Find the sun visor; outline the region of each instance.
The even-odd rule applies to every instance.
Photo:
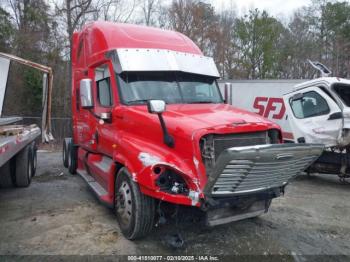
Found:
[[[179,71],[183,72],[210,76],[219,78],[220,76],[214,61],[213,58],[194,54],[158,49],[117,49],[115,52],[111,53],[116,73],[139,71]]]

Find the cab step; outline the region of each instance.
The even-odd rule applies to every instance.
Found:
[[[113,160],[111,158],[104,156],[103,156],[101,160],[102,161],[96,162],[92,162],[92,166],[93,165],[103,172],[106,173],[110,172],[110,170],[113,164]]]
[[[89,174],[84,170],[82,169],[78,169],[77,172],[87,183],[89,186],[95,193],[101,202],[108,206],[112,206],[113,204],[113,203],[109,196],[107,191]]]

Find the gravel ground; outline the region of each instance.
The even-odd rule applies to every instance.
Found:
[[[169,248],[163,237],[176,231],[174,222],[157,228],[147,238],[133,242],[126,240],[122,235],[112,211],[100,204],[83,180],[78,176],[69,175],[67,170],[62,167],[60,153],[38,153],[38,167],[37,174],[29,188],[0,189],[0,254],[5,255],[113,255],[128,254],[179,255],[183,254],[220,255],[251,255],[288,254],[294,261],[305,261],[308,255],[350,255],[350,185],[340,183],[336,176],[320,175],[309,177],[302,175],[295,179],[287,188],[285,196],[275,199],[272,203],[269,213],[257,218],[211,228],[206,228],[190,222],[180,224],[179,229],[185,241],[184,248],[176,250]],[[337,261],[347,258],[335,256]]]

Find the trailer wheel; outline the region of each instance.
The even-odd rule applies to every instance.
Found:
[[[13,183],[11,173],[11,165],[9,160],[7,163],[6,163],[1,167],[0,168],[0,188],[8,188],[13,186]]]
[[[142,194],[137,184],[132,180],[130,175],[126,169],[122,168],[118,173],[115,184],[115,196],[114,200],[115,206],[115,212],[119,225],[124,236],[128,239],[132,240],[143,237],[153,230],[154,223],[155,207],[154,199]]]
[[[31,150],[32,158],[32,177],[34,177],[36,173],[37,163],[37,147],[35,141],[33,141],[31,145],[31,149],[29,150]]]
[[[68,168],[68,149],[69,145],[71,142],[71,138],[66,138],[63,140],[63,144],[62,155],[63,163],[64,167]]]
[[[71,174],[76,174],[77,164],[77,149],[74,145],[72,140],[70,140],[70,143],[68,145],[68,149],[67,153],[68,157],[68,169]]]
[[[27,187],[30,185],[33,174],[32,175],[33,165],[33,158],[31,149],[31,145],[28,145],[20,151],[16,156],[16,173],[15,171],[16,185],[18,187]]]

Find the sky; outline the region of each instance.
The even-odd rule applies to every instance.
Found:
[[[311,3],[311,0],[211,0],[210,2],[214,5],[216,10],[219,11],[228,8],[233,4],[234,9],[238,10],[239,14],[243,14],[250,9],[255,8],[268,11],[271,15],[280,17],[285,16],[290,16],[297,9],[310,3]]]

